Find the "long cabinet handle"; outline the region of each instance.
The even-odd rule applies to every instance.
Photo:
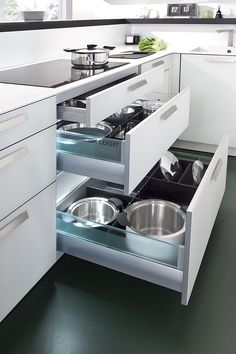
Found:
[[[146,85],[147,84],[147,80],[145,79],[142,80],[128,87],[128,91],[134,91]]]
[[[0,229],[0,239],[6,236],[13,231],[19,226],[25,222],[29,217],[28,213],[29,212],[25,211],[23,212],[7,224],[7,225]]]
[[[162,65],[164,65],[164,61],[162,60],[160,61],[158,61],[152,64],[152,68],[154,68],[158,67]]]
[[[219,58],[221,57],[217,58],[206,59],[207,62],[212,63],[235,63],[236,61],[234,58]]]
[[[0,132],[4,131],[21,124],[28,120],[27,116],[23,114],[11,118],[2,122],[0,122]]]
[[[211,180],[215,180],[216,181],[219,175],[221,169],[223,165],[223,160],[220,158],[217,162],[212,174],[211,179]]]
[[[172,106],[167,110],[167,111],[162,114],[160,118],[163,120],[166,120],[178,110],[176,109],[178,109],[176,105]]]
[[[6,156],[2,158],[0,158],[0,169],[5,167],[15,162],[29,153],[28,149],[25,147],[23,147]]]

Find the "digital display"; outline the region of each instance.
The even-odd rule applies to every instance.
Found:
[[[187,3],[185,4],[168,4],[167,13],[168,16],[190,16],[188,17],[198,16],[198,5],[193,3]]]

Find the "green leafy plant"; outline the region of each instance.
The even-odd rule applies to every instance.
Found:
[[[162,39],[151,37],[147,37],[143,39],[139,42],[139,48],[141,51],[145,51],[154,52],[162,50],[167,48],[167,44]]]

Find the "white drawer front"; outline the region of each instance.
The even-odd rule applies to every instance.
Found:
[[[91,150],[91,155],[89,155],[89,149],[92,145],[88,144],[87,148],[81,144],[75,145],[66,144],[63,153],[63,146],[59,145],[57,164],[58,169],[69,172],[124,185],[124,192],[129,195],[157,162],[161,156],[175,141],[188,125],[189,119],[189,89],[186,89],[180,93],[165,104],[159,109],[144,120],[126,134],[126,139],[117,149],[121,146],[121,151],[120,160],[114,160],[111,162],[112,157],[115,156],[112,144],[108,145],[101,159],[93,158],[98,154],[99,144],[97,150]],[[79,151],[80,147],[84,150],[85,156]],[[76,153],[76,149],[78,149],[78,156]],[[118,145],[117,140],[113,141]]]
[[[53,265],[56,260],[56,242],[55,219],[55,184],[53,184],[6,218],[0,224],[0,280],[1,284],[0,299],[0,321],[5,317],[47,271]]]
[[[228,136],[225,136],[222,140],[213,158],[210,163],[193,199],[187,210],[186,225],[185,248],[184,270],[182,303],[186,305],[188,303],[201,263],[219,208],[225,191],[227,167],[228,147]]]
[[[164,63],[164,71],[170,69],[170,61],[171,55],[169,55],[158,59],[152,60],[141,65],[141,73],[143,73],[153,69],[157,66],[159,65],[160,61],[163,61]]]
[[[86,123],[88,125],[92,127],[112,114],[120,110],[137,99],[162,85],[164,76],[164,61],[160,60],[157,66],[148,72],[137,76],[99,92],[86,98],[86,109],[80,109],[73,108],[65,109],[59,106],[59,113],[58,118],[68,120]]]
[[[18,143],[0,152],[0,191],[1,199],[0,220],[45,188],[56,179],[56,166],[55,129],[55,125]]]
[[[56,123],[56,101],[54,97],[53,97],[21,108],[2,115],[0,115],[0,150],[1,150],[31,135],[52,125]]]
[[[204,153],[179,151],[174,152],[179,158],[183,168],[181,175],[174,181],[168,181],[162,176],[159,164],[143,182],[140,186],[135,198],[142,199],[148,198],[170,200],[184,207],[188,206],[186,214],[186,228],[184,245],[177,246],[156,240],[147,240],[137,237],[131,247],[131,236],[128,230],[122,230],[116,221],[110,226],[104,224],[102,228],[96,227],[86,220],[78,219],[81,227],[73,226],[74,218],[64,213],[72,203],[80,199],[93,196],[104,196],[104,191],[106,198],[118,197],[123,201],[124,207],[133,200],[134,196],[125,196],[115,188],[107,188],[106,184],[100,185],[92,180],[86,180],[84,188],[80,186],[69,193],[58,206],[57,219],[58,243],[58,249],[64,252],[120,271],[182,292],[182,304],[187,305],[196,279],[197,275],[221,202],[225,190],[228,146],[228,137],[224,137],[221,142],[216,152],[212,158]],[[192,172],[192,164],[199,158],[204,164],[204,175],[198,187],[194,182]],[[140,260],[140,256],[147,259]],[[120,255],[115,256],[118,250]]]
[[[175,141],[186,128],[189,122],[189,107],[190,93],[189,89],[185,89],[163,106],[157,111],[146,119],[136,127],[126,134],[126,138],[127,142],[126,147],[126,162],[124,186],[126,192],[132,192],[134,189],[150,170],[155,165],[162,155]]]

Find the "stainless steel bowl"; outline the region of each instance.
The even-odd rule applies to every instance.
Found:
[[[109,224],[113,222],[116,218],[119,212],[119,208],[113,202],[106,198],[98,197],[91,197],[89,198],[85,198],[75,202],[69,207],[67,211],[73,215],[77,217],[83,218],[91,222],[90,226],[95,227],[99,227],[99,224]],[[93,223],[100,223],[97,225]]]
[[[181,210],[180,206],[174,203],[168,201],[156,199],[152,200],[147,200],[139,201],[132,204],[126,209],[127,214],[128,226],[127,228],[138,233],[150,236],[150,237],[178,245],[184,243],[185,225],[185,221],[186,217],[184,212]]]

